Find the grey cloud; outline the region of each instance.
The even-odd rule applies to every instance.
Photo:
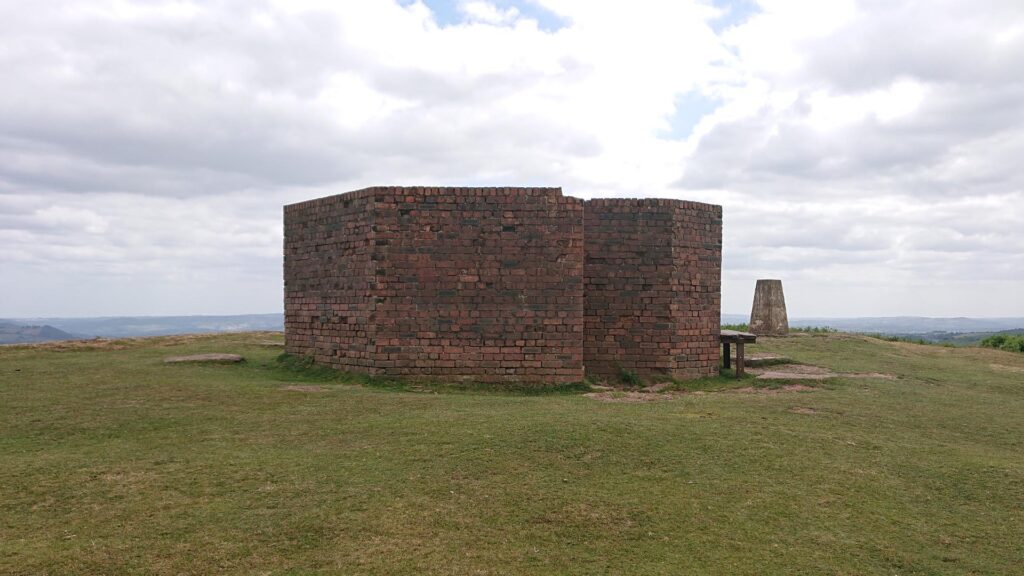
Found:
[[[12,41],[19,47],[2,63],[26,82],[34,98],[44,97],[32,106],[15,90],[0,98],[4,134],[59,149],[28,167],[8,167],[5,177],[39,189],[121,190],[189,195],[264,185],[306,185],[356,180],[373,173],[372,165],[413,167],[412,172],[434,177],[488,167],[493,157],[511,158],[516,169],[541,164],[539,157],[550,154],[592,155],[600,151],[592,138],[490,109],[490,116],[467,124],[465,110],[542,78],[522,71],[459,77],[382,64],[345,43],[346,25],[327,15],[303,14],[276,18],[272,31],[254,25],[263,4],[218,3],[198,17],[172,22],[157,19],[129,27],[99,18],[71,19],[68,10],[31,11],[5,14],[28,29],[61,26],[61,41]],[[833,139],[815,134],[785,118],[767,117],[717,129],[704,140],[683,181],[687,187],[771,184],[800,193],[799,179],[841,180],[872,173],[871,190],[888,174],[907,187],[905,174],[914,167],[936,162],[949,152],[948,142],[1019,122],[1024,100],[1020,86],[978,88],[978,94],[952,98],[948,95],[969,86],[943,86],[909,126],[883,127],[869,120]],[[908,50],[891,50],[882,39],[921,46],[921,67],[941,62],[945,70],[976,71],[978,66],[955,66],[954,60],[934,57],[952,51],[977,64],[979,60],[963,48],[986,42],[987,24],[1016,14],[1013,2],[978,11],[990,15],[941,50],[916,34],[894,33],[920,10],[948,25],[952,17],[933,5],[877,3],[865,7],[866,22],[824,40],[821,49],[808,49],[810,71],[826,80],[847,70],[873,70],[880,82],[836,84],[841,87],[864,89],[907,74],[926,79],[935,77],[916,70],[917,60],[887,68]],[[416,102],[415,108],[362,131],[342,131],[304,108],[304,99],[316,94],[332,70],[358,70],[376,89]],[[282,109],[259,104],[254,95],[289,95],[296,100]],[[953,187],[923,178],[922,187],[933,190]],[[73,80],[64,79],[59,71],[71,66]],[[863,42],[864,33],[881,35],[877,41]],[[212,79],[238,85],[233,92]],[[220,68],[226,71],[223,79],[211,75]],[[566,64],[568,75],[580,65]],[[827,193],[827,185],[808,193]],[[445,163],[445,171],[430,168]],[[948,132],[947,140],[933,137]]]
[[[176,20],[149,18],[127,25],[67,5],[36,11],[5,10],[5,44],[14,48],[0,53],[0,66],[20,83],[0,93],[0,132],[8,145],[0,165],[0,177],[15,189],[96,192],[118,191],[179,196],[198,196],[246,188],[319,185],[411,173],[431,178],[487,170],[497,156],[514,168],[539,164],[548,154],[593,155],[597,145],[589,136],[493,105],[503,96],[544,79],[538,73],[515,70],[499,73],[451,75],[384,63],[347,41],[347,29],[360,23],[318,13],[276,14],[269,30],[257,22],[266,5],[242,3],[201,4],[201,16]],[[412,108],[359,128],[341,128],[311,103],[334,72],[355,73],[383,93],[410,101]]]
[[[996,39],[996,32],[1010,28],[1024,19],[1024,5],[1014,0],[987,0],[980,2],[960,2],[948,0],[919,0],[904,2],[871,0],[859,4],[861,19],[856,25],[843,28],[836,33],[807,43],[803,46],[808,76],[824,80],[841,91],[856,91],[884,86],[897,77],[911,77],[934,83],[981,83],[1002,82],[1007,76],[1007,71],[1019,67],[1024,55],[1024,37],[1000,44]]]
[[[987,174],[940,174],[942,165],[956,159],[1017,157],[1023,151],[1019,135],[1024,122],[1024,83],[994,89],[972,86],[934,87],[919,109],[906,118],[883,124],[871,115],[853,124],[827,131],[818,131],[806,124],[806,115],[794,109],[778,112],[764,108],[757,117],[721,124],[702,140],[680,183],[684,188],[735,187],[751,190],[768,185],[779,194],[796,196],[828,194],[829,189],[842,196],[854,191],[893,193],[899,191],[924,195],[962,194],[981,185],[986,193],[1020,190],[1024,175],[1013,169],[1014,162],[987,162],[993,169]],[[991,149],[985,143],[998,139],[1002,145]]]
[[[573,195],[666,194],[658,185],[621,183],[617,174],[592,177],[573,169],[573,162],[602,156],[603,126],[562,121],[546,109],[534,114],[512,104],[516,96],[582,86],[602,66],[561,49],[578,31],[567,28],[554,37],[481,35],[485,42],[552,42],[550,67],[511,63],[504,70],[480,72],[397,56],[391,48],[409,35],[401,21],[369,44],[359,39],[364,23],[358,13],[282,12],[267,2],[199,2],[196,14],[169,15],[143,10],[131,21],[100,15],[95,4],[67,0],[24,6],[0,2],[0,69],[8,80],[0,97],[0,300],[11,310],[35,306],[78,288],[86,310],[112,313],[261,311],[280,304],[280,204],[373,184],[557,184]],[[871,2],[861,3],[860,17],[834,35],[799,46],[805,63],[794,73],[761,77],[743,70],[743,55],[721,61],[712,77],[695,80],[707,93],[725,96],[753,80],[798,96],[789,108],[766,107],[750,117],[718,124],[702,139],[670,193],[719,202],[711,189],[725,190],[726,276],[735,285],[759,274],[783,275],[797,295],[860,278],[867,285],[880,275],[907,283],[973,278],[988,287],[1021,281],[1024,207],[1024,83],[1012,73],[1024,58],[1024,36],[996,41],[996,33],[1024,20],[1019,2]],[[859,95],[908,79],[925,83],[928,92],[917,111],[888,123],[871,116],[826,132],[807,127],[811,94]],[[405,106],[382,118],[359,117],[342,106],[333,117],[317,100],[336,73],[346,73]],[[146,303],[175,298],[184,303],[152,310]],[[111,309],[111,297],[139,308]],[[400,55],[432,47],[409,44]],[[38,294],[24,288],[33,284],[51,286]],[[75,313],[37,309],[31,314]],[[187,308],[190,298],[207,308]],[[137,292],[113,287],[128,282]]]
[[[1018,31],[1024,20],[1024,5],[1014,1],[961,2],[946,0],[938,2],[869,0],[859,3],[856,17],[834,33],[799,43],[803,65],[796,71],[764,79],[777,89],[798,91],[797,102],[785,109],[763,108],[755,116],[719,125],[702,140],[678,185],[687,188],[714,187],[739,189],[801,200],[828,196],[908,194],[918,198],[1009,193],[1024,189],[1024,178],[1012,159],[1024,153],[1020,136],[1024,131],[1024,84],[1014,72],[1024,61],[1024,35]],[[883,123],[870,114],[861,120],[830,130],[816,130],[807,124],[812,92],[825,89],[832,96],[861,96],[907,79],[924,84],[926,93],[919,107],[908,115]],[[742,27],[732,33],[742,35]]]

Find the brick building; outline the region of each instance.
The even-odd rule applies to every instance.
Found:
[[[615,378],[623,370],[690,378],[717,374],[720,299],[721,207],[698,203],[659,199],[613,199],[585,201],[562,195],[560,188],[482,188],[376,187],[286,206],[284,259],[286,351],[341,369],[381,375],[502,382],[574,382],[586,375]]]

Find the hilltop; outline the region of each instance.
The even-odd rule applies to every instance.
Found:
[[[686,383],[646,403],[602,402],[564,389],[533,395],[368,380],[278,360],[280,335],[261,333],[56,343],[0,348],[0,573],[65,573],[592,574],[698,573],[703,574],[1009,574],[1019,571],[1024,529],[1024,355],[985,349],[924,346],[844,334],[821,334],[762,340],[747,352],[781,355],[849,376],[794,387],[725,378]],[[236,365],[163,364],[166,356],[206,352],[238,352],[248,360]]]

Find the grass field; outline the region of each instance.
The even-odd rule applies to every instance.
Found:
[[[806,392],[744,393],[714,391],[643,403],[602,402],[570,392],[537,395],[400,389],[352,385],[315,371],[292,371],[274,360],[281,349],[265,345],[266,333],[111,342],[91,347],[59,345],[0,348],[0,574],[553,574],[1024,574],[1024,355],[994,350],[924,346],[839,334],[818,334],[766,340],[747,351],[772,352],[842,372],[877,372],[899,378],[837,378]],[[162,357],[193,352],[238,352],[249,360],[240,365],[164,365]]]

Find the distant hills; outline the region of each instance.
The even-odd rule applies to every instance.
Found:
[[[59,340],[75,339],[75,336],[49,325],[22,325],[4,321],[0,321],[0,345],[5,344],[12,344],[35,343]]]
[[[999,318],[969,318],[965,317],[941,318],[905,316],[907,317],[875,317],[841,318],[812,317],[806,318],[790,318],[790,325],[794,327],[827,326],[841,331],[898,335],[934,333],[965,333],[969,332],[990,333],[1024,328],[1024,318],[1017,317]],[[750,316],[735,314],[722,314],[722,322],[730,324],[747,322]]]
[[[103,337],[107,338],[157,336],[179,334],[254,331],[283,331],[283,313],[211,316],[153,316],[131,317],[63,318],[35,318],[0,320],[0,327],[6,326],[11,334],[32,334],[34,329],[39,329],[35,340],[15,340],[13,336],[9,339],[4,338],[5,332],[0,328],[0,344],[6,344],[82,338]]]
[[[28,343],[79,338],[105,337],[110,338],[171,335],[175,334],[253,331],[283,331],[283,313],[260,314],[208,316],[159,316],[72,318],[23,318],[0,321],[0,344]],[[815,317],[811,318],[792,318],[790,323],[792,327],[825,326],[842,331],[912,337],[936,342],[973,343],[990,334],[1024,330],[1024,318],[965,318],[887,317],[837,318]],[[748,315],[722,314],[722,322],[728,324],[746,323]]]
[[[950,344],[957,346],[971,346],[978,345],[981,341],[987,337],[1000,334],[1009,336],[1020,335],[1024,335],[1024,329],[1012,329],[992,332],[934,332],[906,335],[907,337],[920,339],[928,342]]]
[[[950,318],[904,317],[871,317],[840,319],[816,318],[797,319],[794,325],[801,326],[826,324],[839,330],[857,332],[874,332],[886,334],[938,332],[995,332],[1020,328],[1024,328],[1024,318],[968,318],[964,317]]]

